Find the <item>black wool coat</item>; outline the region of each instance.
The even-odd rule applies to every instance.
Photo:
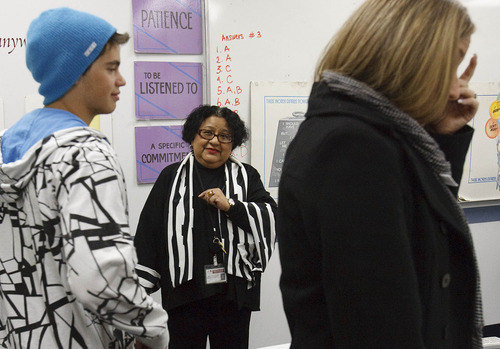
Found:
[[[342,95],[332,93],[323,83],[313,86],[306,118],[288,149],[279,188],[278,241],[282,270],[280,284],[284,306],[292,337],[292,348],[454,348],[470,348],[472,339],[476,273],[472,243],[444,191],[449,190],[438,183],[431,170],[394,126],[381,120],[377,112]],[[454,135],[435,137],[451,164],[455,181],[460,184],[463,164],[473,131],[467,126]],[[449,189],[457,193],[457,187]]]

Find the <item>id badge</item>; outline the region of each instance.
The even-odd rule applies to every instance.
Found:
[[[205,265],[205,280],[207,285],[214,284],[222,283],[226,283],[227,281],[225,269],[223,265],[222,264],[218,264],[216,265]]]

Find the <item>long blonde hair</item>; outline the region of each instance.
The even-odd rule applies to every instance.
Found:
[[[322,71],[328,70],[340,73],[363,82],[384,95],[402,110],[424,125],[440,118],[445,109],[452,80],[458,66],[458,40],[470,37],[474,31],[474,26],[465,8],[457,0],[367,0],[347,21],[330,42],[316,68],[315,80],[320,81]]]

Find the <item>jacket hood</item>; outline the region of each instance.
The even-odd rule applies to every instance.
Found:
[[[92,136],[105,139],[103,134],[88,127],[73,127],[58,131],[49,136],[44,138],[33,145],[20,159],[8,163],[4,163],[3,154],[0,152],[0,203],[9,203],[17,201],[25,189],[37,172],[38,168],[46,163],[49,157],[53,154],[55,150],[64,146],[69,143],[74,143],[76,139]],[[4,139],[6,130],[0,131],[0,146]]]

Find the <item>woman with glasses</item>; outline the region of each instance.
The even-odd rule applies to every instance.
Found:
[[[170,348],[205,348],[208,336],[211,348],[247,348],[251,311],[259,310],[260,296],[260,277],[265,268],[274,249],[275,235],[274,215],[278,206],[263,186],[259,173],[251,166],[240,162],[231,156],[232,150],[241,145],[249,136],[243,122],[236,113],[227,108],[206,105],[193,110],[186,120],[182,134],[183,140],[191,144],[192,151],[180,162],[166,167],[159,176],[142,211],[134,241],[139,259],[138,274],[143,285],[150,293],[162,288],[162,305],[169,313]]]

